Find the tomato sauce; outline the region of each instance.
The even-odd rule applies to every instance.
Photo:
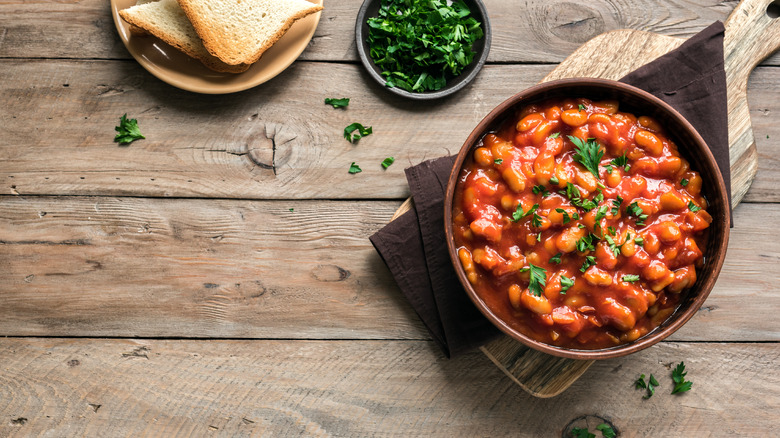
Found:
[[[701,192],[702,178],[679,153],[676,146],[656,120],[620,111],[619,104],[613,101],[595,102],[583,98],[549,101],[524,107],[496,131],[486,134],[467,157],[458,179],[452,216],[455,242],[466,276],[488,308],[510,326],[536,340],[561,347],[581,349],[599,349],[630,342],[650,332],[672,314],[684,290],[695,284],[697,267],[701,267],[711,216],[706,212],[707,203]]]

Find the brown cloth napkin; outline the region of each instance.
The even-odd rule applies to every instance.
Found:
[[[485,343],[501,333],[475,307],[459,283],[449,258],[444,234],[443,207],[447,181],[455,160],[454,155],[424,162],[405,170],[415,207],[371,236],[371,241],[390,270],[401,290],[447,356],[452,357]],[[684,43],[680,47],[627,75],[620,81],[642,88],[673,106],[697,129],[712,150],[730,193],[730,173],[728,149],[726,80],[723,55],[724,25],[717,21]]]

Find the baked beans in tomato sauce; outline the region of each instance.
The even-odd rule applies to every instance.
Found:
[[[495,132],[487,133],[468,156],[458,179],[452,217],[456,249],[468,280],[489,309],[512,328],[536,340],[556,346],[579,349],[599,349],[630,342],[650,332],[674,312],[682,292],[696,282],[696,269],[701,267],[711,218],[707,211],[700,176],[678,152],[677,147],[656,120],[620,111],[618,102],[566,98],[525,106]]]

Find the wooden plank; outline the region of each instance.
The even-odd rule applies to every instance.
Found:
[[[298,63],[267,86],[228,96],[198,96],[166,86],[134,63],[67,61],[4,61],[0,65],[9,79],[0,84],[0,117],[5,127],[0,139],[0,192],[5,193],[250,198],[403,198],[409,194],[402,168],[457,151],[472,129],[492,108],[512,94],[530,86],[549,73],[550,66],[507,65],[486,67],[473,85],[445,102],[412,103],[389,95],[369,80],[358,65]],[[762,141],[759,152],[768,156],[780,154],[780,142],[765,142],[767,136],[780,139],[780,123],[776,123],[779,98],[780,68],[760,68],[751,84],[751,109],[763,112],[755,132]],[[118,119],[124,112],[137,119],[147,139],[123,147],[111,142]],[[780,193],[773,189],[777,178],[776,165],[762,161],[756,184],[762,188],[748,199],[755,201],[780,201]],[[352,145],[342,137],[343,128],[354,121],[373,126],[375,133]],[[321,102],[328,96],[352,97],[348,110],[335,110]],[[395,156],[397,164],[384,171],[379,164],[386,156]],[[352,160],[362,166],[363,174],[351,175],[346,172]],[[410,117],[419,122],[420,129],[409,130]],[[310,94],[299,93],[301,89],[321,90]]]
[[[509,380],[478,351],[453,360],[445,359],[429,341],[194,341],[164,340],[144,341],[93,339],[77,340],[24,338],[0,340],[2,397],[0,401],[0,436],[95,436],[190,435],[247,436],[560,436],[569,423],[586,414],[607,418],[623,436],[687,437],[732,435],[771,436],[777,426],[776,397],[780,389],[778,344],[663,343],[628,357],[598,362],[566,392],[553,399],[534,399]],[[686,394],[671,396],[670,367],[684,360],[693,388]],[[651,399],[642,400],[642,391],[634,389],[633,382],[640,374],[655,374],[661,385]]]
[[[330,339],[428,339],[427,332],[402,297],[367,237],[389,221],[399,203],[387,201],[250,201],[83,197],[22,197],[0,196],[0,334],[16,336],[198,337]],[[780,304],[778,261],[780,253],[772,239],[766,239],[767,230],[780,228],[780,204],[747,204],[737,207],[728,256],[721,277],[705,306],[673,339],[682,340],[780,341],[779,327],[769,324]]]
[[[489,62],[511,62],[558,63],[583,43],[603,32],[627,28],[686,38],[691,36],[716,20],[725,20],[736,3],[711,0],[680,2],[668,0],[632,0],[626,1],[602,0],[576,4],[563,0],[526,2],[522,4],[496,0],[485,0],[493,29],[493,41]],[[131,59],[118,38],[106,2],[99,0],[74,2],[0,2],[0,57],[35,58],[72,58]],[[326,4],[316,35],[301,58],[306,60],[357,61],[354,39],[355,18],[362,0],[342,0]],[[780,65],[780,56],[776,55],[764,65]]]

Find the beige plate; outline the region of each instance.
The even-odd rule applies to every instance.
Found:
[[[188,56],[154,37],[131,37],[129,26],[119,15],[118,11],[135,5],[136,0],[111,0],[112,15],[120,37],[130,53],[145,69],[158,78],[171,85],[185,90],[207,94],[222,94],[242,91],[261,84],[275,77],[296,60],[306,47],[314,34],[320,19],[321,12],[315,13],[295,22],[285,35],[267,51],[263,55],[260,60],[243,73],[237,74],[215,72],[207,68],[199,61]],[[321,6],[324,0],[308,0]]]

